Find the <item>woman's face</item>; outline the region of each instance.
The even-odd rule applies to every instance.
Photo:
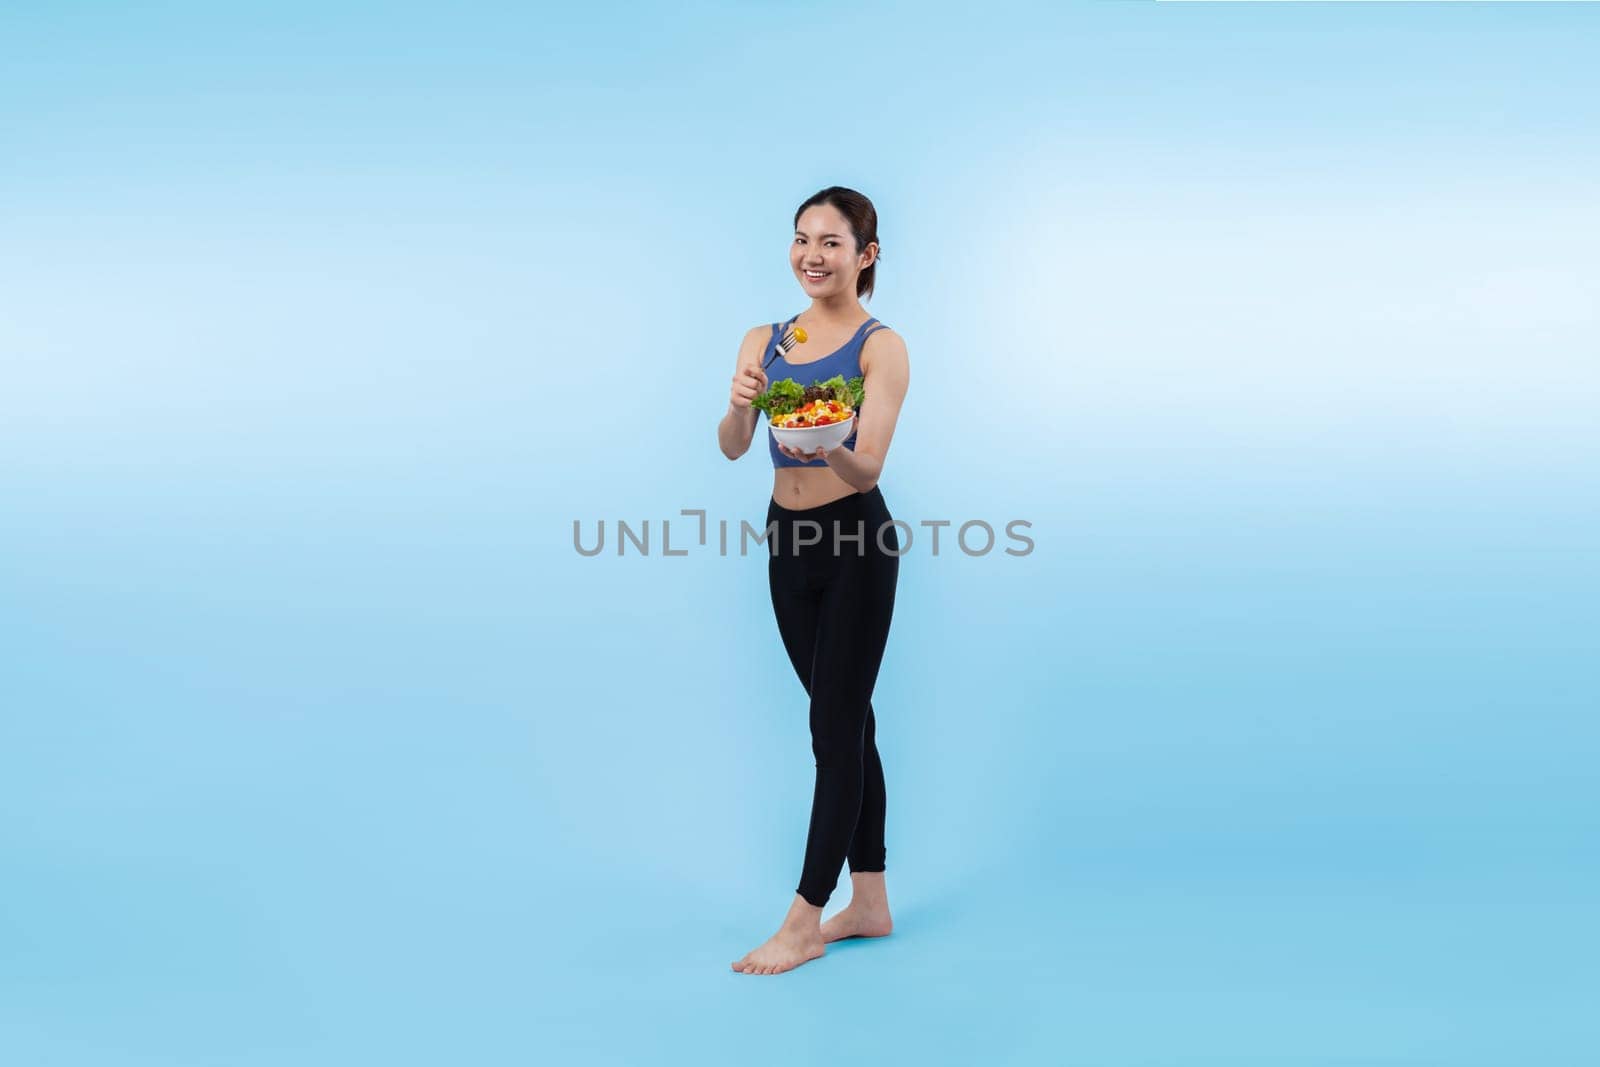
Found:
[[[843,215],[832,204],[819,204],[807,208],[800,217],[790,251],[791,266],[803,289],[814,298],[823,298],[841,293],[855,295],[857,278],[876,252],[872,245],[858,254],[850,227]]]

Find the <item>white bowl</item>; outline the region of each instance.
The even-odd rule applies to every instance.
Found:
[[[818,427],[796,428],[782,428],[769,424],[769,429],[774,438],[784,446],[807,453],[814,453],[819,447],[830,451],[844,442],[850,435],[856,423],[853,416],[838,422]]]

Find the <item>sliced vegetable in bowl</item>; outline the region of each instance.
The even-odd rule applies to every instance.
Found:
[[[829,399],[808,401],[792,412],[771,417],[771,426],[785,428],[807,428],[832,424],[850,419],[855,414],[852,408],[838,401]]]

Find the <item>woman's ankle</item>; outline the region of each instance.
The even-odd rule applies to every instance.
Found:
[[[878,872],[852,872],[852,898],[849,906],[872,911],[887,911],[887,898],[883,872]]]

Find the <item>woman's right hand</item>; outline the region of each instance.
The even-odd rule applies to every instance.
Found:
[[[755,364],[746,364],[738,369],[732,381],[730,397],[730,404],[733,409],[741,411],[749,409],[754,398],[767,389],[767,375]]]

